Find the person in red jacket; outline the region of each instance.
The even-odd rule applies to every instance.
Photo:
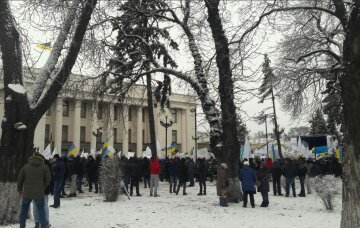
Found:
[[[158,197],[161,196],[157,194],[157,189],[159,185],[160,163],[159,165],[159,162],[158,157],[155,155],[154,154],[151,158],[150,169],[150,176],[151,174],[150,183],[150,196]]]

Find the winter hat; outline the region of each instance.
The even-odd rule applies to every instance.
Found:
[[[220,166],[225,169],[227,169],[227,167],[226,163],[221,163]]]
[[[245,165],[249,165],[249,161],[244,161],[243,165],[244,164]]]

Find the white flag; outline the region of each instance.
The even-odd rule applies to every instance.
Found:
[[[49,160],[51,157],[52,156],[51,152],[50,143],[45,149],[43,152],[43,155],[46,160]]]

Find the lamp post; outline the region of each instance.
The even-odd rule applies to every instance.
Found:
[[[165,110],[164,112],[165,122],[161,120],[160,119],[160,123],[165,129],[165,158],[167,158],[167,129],[173,125],[173,121],[171,120],[168,121],[168,114]]]
[[[195,149],[195,162],[197,162],[197,141],[199,138],[197,135],[197,112],[196,108],[197,107],[193,108],[189,111],[192,112],[194,112],[195,122],[195,134],[196,135],[192,136],[192,138],[195,142],[194,151]]]
[[[100,128],[96,129],[96,131],[93,130],[92,134],[96,137],[96,141],[95,148],[96,152],[97,152],[100,141],[103,131],[102,132],[102,127],[98,127]]]

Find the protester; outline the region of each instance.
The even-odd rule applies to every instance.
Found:
[[[54,160],[51,170],[52,170],[53,186],[53,192],[54,202],[50,207],[56,208],[60,207],[60,194],[62,186],[62,184],[65,172],[65,166],[63,161],[59,156],[58,154],[55,154],[53,158]]]
[[[188,171],[187,175],[190,183],[189,183],[188,187],[193,187],[194,185],[194,177],[195,169],[195,165],[193,160],[189,158],[187,158],[187,164],[188,162],[187,167]]]
[[[254,195],[256,192],[255,186],[256,184],[256,175],[255,171],[251,168],[250,169],[249,163],[248,161],[244,161],[244,165],[242,169],[240,171],[239,178],[241,182],[243,194],[244,194],[243,201],[243,207],[247,208],[248,197],[247,197],[249,194],[250,202],[250,203],[253,209],[255,207],[254,196]]]
[[[208,169],[205,158],[199,160],[199,166],[198,175],[200,191],[198,194],[199,195],[206,195],[206,185],[207,173]]]
[[[277,195],[282,196],[283,194],[281,192],[281,179],[282,171],[278,161],[274,161],[272,166],[271,169],[272,178],[273,184],[273,192],[275,196]]]
[[[85,193],[82,190],[83,179],[84,173],[84,168],[86,160],[84,157],[80,157],[80,155],[77,155],[75,159],[75,164],[77,176],[76,183],[77,187],[77,191],[80,193]]]
[[[144,188],[145,188],[149,187],[150,189],[150,169],[149,171],[150,162],[148,158],[144,156],[142,166],[143,172],[144,184]]]
[[[228,206],[227,201],[228,191],[229,183],[227,179],[226,171],[227,167],[226,163],[222,163],[218,166],[217,171],[217,180],[216,184],[217,196],[219,196],[220,206],[225,207],[227,207]]]
[[[69,158],[68,165],[68,169],[70,180],[70,195],[69,193],[68,197],[74,197],[76,196],[76,192],[77,186],[76,187],[77,173],[77,168],[78,166],[73,155],[72,154]]]
[[[87,159],[87,161],[85,165],[85,169],[86,171],[88,176],[89,192],[92,192],[93,188],[93,183],[95,186],[95,191],[98,192],[98,182],[96,176],[97,178],[97,168],[96,163],[92,155],[89,155]]]
[[[168,167],[169,179],[169,192],[172,193],[176,193],[177,177],[177,162],[176,164],[175,159],[171,158],[173,159],[170,159]]]
[[[186,190],[186,184],[188,177],[188,166],[187,168],[185,158],[181,158],[181,159],[178,165],[177,169],[178,179],[179,181],[176,192],[176,195],[178,195],[181,185],[183,188],[183,195],[187,195]]]
[[[260,169],[257,173],[258,186],[258,190],[261,194],[262,196],[262,200],[263,200],[260,206],[261,207],[268,207],[269,203],[269,198],[268,194],[269,190],[269,175],[268,166],[267,168],[266,164],[262,164]]]
[[[18,176],[17,185],[17,189],[18,193],[22,198],[20,216],[19,218],[20,228],[24,228],[26,225],[26,220],[31,202],[35,203],[37,208],[39,217],[40,228],[49,227],[48,221],[46,220],[45,209],[45,197],[44,199],[45,192],[45,188],[49,185],[51,178],[51,174],[49,169],[44,163],[41,157],[36,155],[32,155],[29,159],[28,163],[21,169]]]
[[[139,184],[141,173],[141,165],[136,157],[131,157],[129,161],[130,171],[130,196],[134,195],[133,194],[133,190],[134,186],[136,190],[136,196],[141,196],[140,192],[139,191]]]
[[[305,180],[307,172],[307,168],[304,160],[303,159],[299,159],[298,175],[299,177],[301,189],[300,193],[297,195],[300,197],[305,197]]]
[[[159,181],[160,167],[159,161],[156,155],[156,154],[152,156],[150,166],[150,176],[151,174],[150,183],[150,196],[159,197],[160,195],[156,193],[159,185]]]
[[[295,182],[295,178],[297,175],[297,168],[291,159],[286,159],[285,161],[285,165],[283,170],[283,174],[286,179],[286,197],[289,197],[290,185],[291,185],[292,190],[293,194],[293,197],[296,197]]]

